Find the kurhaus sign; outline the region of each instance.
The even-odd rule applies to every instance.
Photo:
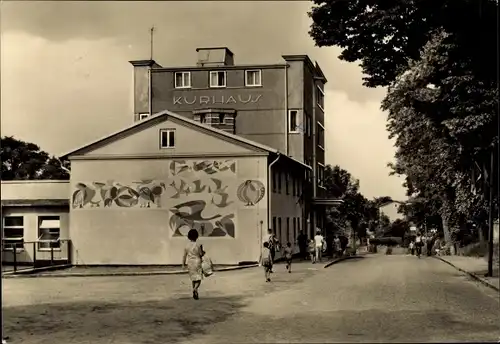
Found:
[[[231,104],[244,103],[242,104],[251,103],[257,103],[261,99],[262,95],[248,95],[244,96],[240,95],[231,96],[227,96],[221,95],[223,96],[173,96],[173,104],[176,105],[210,104]]]

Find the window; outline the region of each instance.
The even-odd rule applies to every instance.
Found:
[[[224,71],[211,71],[210,74],[210,87],[226,87],[226,72]]]
[[[286,194],[289,195],[289,174],[287,173],[285,173],[285,186]]]
[[[191,86],[191,73],[189,72],[176,72],[175,75],[175,88],[190,88]]]
[[[308,137],[312,136],[311,135],[311,118],[310,116],[306,114],[305,117],[305,130]]]
[[[139,116],[139,120],[143,120],[148,118],[149,117],[149,113],[140,113]]]
[[[298,235],[297,234],[296,228],[297,220],[294,216],[293,221],[293,230],[294,238],[297,238]]]
[[[206,123],[206,114],[202,114],[204,113],[198,115],[201,117],[199,117],[200,119],[200,123]]]
[[[279,217],[278,220],[278,235],[277,235],[279,240],[281,241],[280,238],[281,240],[282,234],[282,224],[281,217]]]
[[[6,216],[3,220],[3,250],[8,252],[8,250],[12,251],[15,246],[16,251],[24,250],[24,220],[23,216]]]
[[[225,114],[223,113],[219,113],[219,124],[224,124]]]
[[[160,131],[160,147],[163,148],[174,148],[175,146],[175,129],[163,129],[161,130]]]
[[[60,249],[60,220],[59,216],[40,216],[38,219],[38,250],[41,251],[53,249]]]
[[[286,219],[286,236],[287,234],[285,244],[289,242],[290,240],[290,220],[288,216]]]
[[[273,192],[276,192],[277,190],[277,186],[278,182],[277,181],[278,174],[274,169],[272,175],[273,176],[273,180],[272,184]]]
[[[318,163],[317,168],[317,182],[319,186],[323,186],[324,178],[324,166],[320,163]]]
[[[289,114],[288,122],[289,128],[288,128],[290,133],[299,133],[298,112],[297,110],[289,110],[288,114]]]
[[[278,193],[281,193],[282,189],[282,183],[281,172],[277,172],[278,184]]]
[[[276,234],[276,217],[273,217],[272,222],[272,230],[273,234]]]
[[[324,150],[324,127],[322,126],[320,122],[317,122],[317,146]]]
[[[248,86],[262,86],[261,77],[261,70],[246,70],[245,73],[245,85]]]
[[[318,90],[317,95],[317,104],[320,108],[320,109],[324,111],[324,93],[322,89],[318,86],[317,87]]]

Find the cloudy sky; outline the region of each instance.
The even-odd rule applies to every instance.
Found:
[[[227,46],[235,53],[235,63],[281,63],[283,54],[307,54],[320,64],[327,78],[326,96],[327,164],[338,164],[352,173],[361,183],[361,190],[366,197],[391,196],[396,199],[405,199],[402,178],[388,176],[389,170],[385,165],[393,159],[394,149],[385,128],[386,115],[378,109],[385,89],[369,89],[362,86],[360,67],[355,64],[348,64],[337,59],[340,50],[336,48],[317,48],[308,34],[310,23],[307,13],[312,3],[307,1],[252,1],[116,2],[99,1],[43,2],[8,1],[0,2],[1,58],[1,133],[39,144],[42,149],[56,155],[66,152],[130,124],[132,119],[131,97],[132,67],[127,61],[149,58],[149,28],[155,24],[155,58],[161,65],[168,66],[196,64],[196,47]],[[385,212],[395,215],[393,206]]]

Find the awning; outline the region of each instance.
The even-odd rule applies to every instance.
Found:
[[[69,207],[69,199],[43,199],[21,200],[12,200],[6,199],[8,200],[1,199],[1,205],[7,207],[39,207],[50,206]]]
[[[39,228],[42,229],[60,229],[60,220],[42,220],[42,222]]]
[[[341,199],[322,199],[316,198],[312,200],[313,205],[338,206],[336,205],[340,205],[344,203],[345,202]]]

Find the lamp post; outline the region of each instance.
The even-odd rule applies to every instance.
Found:
[[[490,163],[490,172],[488,178],[489,199],[488,201],[489,205],[488,214],[488,225],[489,229],[488,244],[488,271],[486,275],[488,277],[493,277],[493,244],[494,246],[493,239],[494,234],[493,223],[493,213],[494,209],[493,204],[494,182],[495,178],[493,177],[495,165],[494,167],[494,150],[495,146],[493,145],[491,150]]]

